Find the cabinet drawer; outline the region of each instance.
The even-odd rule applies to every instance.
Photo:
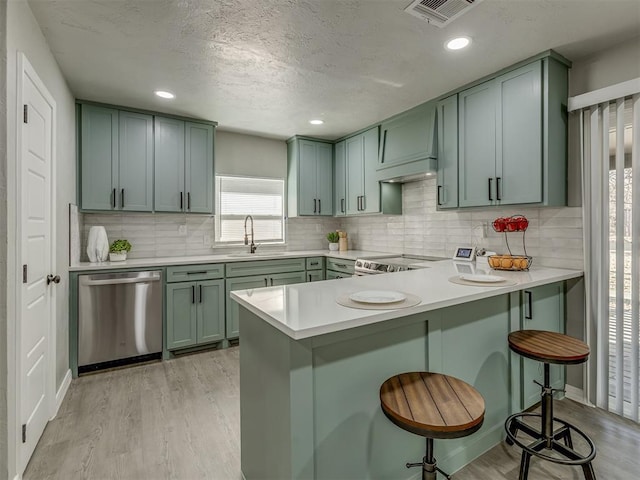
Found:
[[[327,270],[326,273],[326,280],[348,278],[352,276],[349,274]]]
[[[345,273],[352,275],[354,273],[355,261],[353,260],[349,260],[333,258],[327,258],[327,264],[326,266],[327,270],[330,270],[338,272]]]
[[[306,270],[314,270],[323,269],[324,267],[324,257],[314,257],[310,258],[306,258]]]
[[[205,280],[223,278],[224,276],[224,264],[206,264],[204,265],[190,265],[170,267],[167,268],[167,283]]]
[[[296,258],[292,259],[274,260],[252,261],[245,261],[226,264],[226,278],[234,277],[258,275],[267,275],[271,274],[292,272],[305,270],[306,264],[305,258]]]

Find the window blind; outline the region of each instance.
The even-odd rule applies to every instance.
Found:
[[[217,200],[216,205],[216,242],[232,244],[243,243],[244,239],[244,227],[246,215],[251,215],[253,219],[254,242],[278,243],[284,241],[284,180],[249,177],[216,176],[216,183]],[[247,233],[250,233],[251,222],[247,221]]]

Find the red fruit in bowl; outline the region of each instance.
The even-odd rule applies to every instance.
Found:
[[[507,230],[511,232],[517,231],[518,229],[518,221],[512,218],[508,220],[507,225]]]

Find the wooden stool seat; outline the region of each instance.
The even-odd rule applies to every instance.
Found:
[[[484,399],[475,388],[463,381],[451,376],[427,372],[410,372],[394,376],[385,381],[380,388],[380,399],[383,412],[394,424],[407,431],[429,438],[447,439],[463,437],[472,434],[480,428],[484,419],[485,407]]]
[[[590,353],[588,345],[578,339],[559,333],[547,331],[533,330],[522,330],[513,332],[508,335],[508,340],[510,349],[519,354],[525,357],[545,363],[558,364],[579,364],[586,361]]]

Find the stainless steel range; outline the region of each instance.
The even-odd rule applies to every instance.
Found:
[[[373,259],[357,259],[355,265],[355,276],[360,276],[387,273],[426,268],[429,268],[429,263],[448,259],[443,257],[423,256],[400,255],[396,256]]]

